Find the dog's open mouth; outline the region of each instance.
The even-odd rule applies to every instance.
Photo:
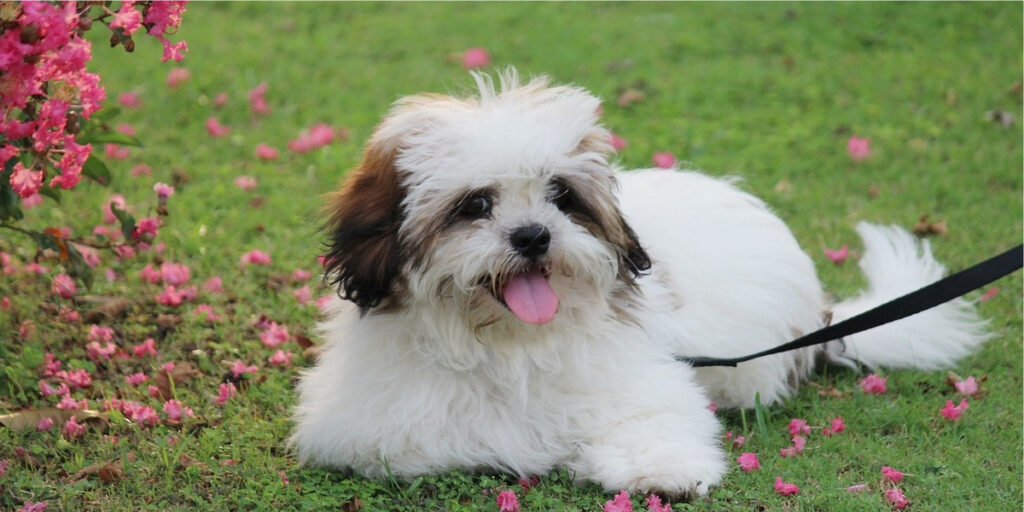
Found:
[[[555,317],[559,304],[559,299],[549,282],[550,270],[540,266],[533,266],[517,273],[507,276],[501,286],[499,300],[518,318],[524,322],[536,325],[548,323]],[[492,288],[496,292],[500,291]]]

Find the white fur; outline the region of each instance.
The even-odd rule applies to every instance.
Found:
[[[371,138],[370,146],[399,151],[395,162],[406,188],[402,240],[430,243],[425,265],[404,267],[407,297],[399,307],[363,314],[351,304],[335,298],[319,331],[326,343],[318,363],[301,378],[293,442],[302,461],[381,477],[389,469],[401,478],[453,469],[492,469],[530,476],[566,466],[578,479],[597,482],[609,490],[657,490],[673,493],[703,492],[720,481],[728,466],[710,400],[724,407],[751,407],[756,392],[768,404],[790,395],[812,367],[819,348],[746,362],[738,368],[695,369],[672,360],[674,355],[737,356],[774,346],[821,327],[830,307],[839,320],[939,278],[944,268],[904,230],[860,224],[866,248],[861,264],[871,284],[859,298],[830,306],[811,262],[782,221],[760,201],[727,181],[692,172],[649,170],[619,173],[606,161],[602,144],[577,152],[581,140],[606,136],[595,115],[598,101],[580,88],[547,86],[541,79],[522,86],[510,72],[496,91],[488,78],[477,74],[480,99],[414,98],[400,101]],[[827,351],[832,359],[854,358],[867,364],[931,368],[952,363],[985,340],[983,325],[967,302],[957,301],[921,315],[847,339],[845,354],[837,341]],[[510,259],[506,233],[525,223],[540,223],[551,229],[551,284],[561,301],[554,321],[538,326],[522,323],[477,284],[481,275],[495,275]],[[547,200],[544,189],[554,175],[589,179],[613,202],[617,180],[621,210],[654,263],[649,274],[637,278],[635,290],[621,280],[617,249],[571,220]],[[497,190],[492,216],[429,233],[424,231],[464,190],[481,187]]]

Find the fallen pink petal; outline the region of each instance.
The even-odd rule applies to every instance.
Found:
[[[810,433],[810,427],[807,422],[807,421],[801,418],[793,418],[788,425],[788,429],[791,436],[805,435]]]
[[[953,421],[958,421],[962,415],[969,407],[967,400],[962,400],[958,405],[954,405],[953,401],[947,400],[944,407],[940,411],[941,415],[948,420]]]
[[[737,463],[744,472],[750,472],[759,469],[761,465],[756,454],[751,452],[744,452],[737,459]]]
[[[508,490],[504,490],[499,492],[496,498],[496,501],[499,508],[499,512],[520,512],[520,505],[515,492]]]
[[[843,245],[840,249],[831,249],[827,248],[823,249],[824,254],[829,260],[838,265],[844,264],[849,255],[849,248],[847,245]]]
[[[255,156],[262,160],[266,161],[270,161],[274,160],[278,158],[279,154],[278,150],[272,147],[262,143],[259,143],[255,151]]]
[[[463,67],[466,69],[477,69],[489,65],[491,61],[491,57],[489,53],[485,48],[479,47],[474,47],[465,51],[463,55]]]
[[[853,493],[857,493],[865,491],[869,488],[868,484],[863,483],[861,484],[857,484],[847,487],[846,491]]]
[[[978,299],[979,303],[985,303],[989,301],[997,295],[1000,291],[999,287],[993,287],[986,291],[983,296]]]
[[[206,120],[205,125],[210,136],[217,138],[223,137],[229,135],[231,131],[230,127],[222,124],[219,121],[216,117],[210,117]]]
[[[896,470],[889,466],[882,466],[881,473],[885,479],[894,483],[899,483],[903,478],[904,474],[901,472]]]
[[[887,381],[889,377],[881,377],[876,374],[870,374],[857,382],[858,384],[863,391],[868,394],[884,394],[887,390]]]
[[[910,503],[908,499],[903,494],[899,489],[893,488],[885,491],[885,495],[886,499],[895,510],[901,510],[906,508]]]
[[[655,494],[650,494],[645,500],[647,507],[647,512],[672,512],[672,508],[670,503],[662,504],[661,497]]]
[[[166,81],[167,85],[171,88],[178,88],[190,79],[191,74],[188,69],[180,67],[176,67],[169,70]]]
[[[611,500],[607,501],[604,506],[602,512],[632,512],[632,504],[630,500],[628,491],[624,490],[619,493]]]
[[[954,386],[959,393],[965,396],[970,397],[975,395],[978,393],[979,389],[976,378],[972,376],[969,377],[953,384]]]
[[[675,156],[669,152],[655,152],[652,156],[652,162],[655,167],[666,169],[674,168],[676,161]]]
[[[246,176],[238,176],[234,181],[234,185],[239,188],[245,191],[251,190],[255,188],[258,184],[257,179],[252,177]]]
[[[847,142],[847,150],[849,154],[854,160],[858,161],[866,159],[871,155],[870,142],[871,142],[869,138],[863,138],[855,136],[851,136]]]
[[[783,480],[781,477],[777,477],[775,482],[774,489],[778,494],[784,497],[797,494],[799,491],[799,487],[794,484],[785,482]]]

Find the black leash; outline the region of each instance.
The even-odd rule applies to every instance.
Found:
[[[828,342],[910,316],[942,304],[1012,273],[1021,268],[1024,263],[1024,244],[1018,246],[988,260],[968,268],[887,303],[838,323],[808,334],[788,343],[756,353],[736,358],[688,357],[676,356],[676,360],[688,363],[694,367],[728,366],[735,367],[739,363],[766,356]]]

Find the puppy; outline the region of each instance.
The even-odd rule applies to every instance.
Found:
[[[609,133],[598,123],[599,100],[582,89],[538,78],[522,84],[512,70],[500,74],[498,88],[488,75],[474,74],[479,96],[461,99],[438,94],[401,98],[369,139],[362,161],[331,198],[326,278],[339,290],[318,330],[325,343],[318,363],[301,377],[292,443],[303,462],[379,477],[390,472],[402,478],[454,469],[506,471],[523,477],[565,467],[579,480],[596,482],[608,490],[659,491],[673,494],[704,493],[728,471],[718,422],[708,405],[751,407],[756,393],[766,405],[790,395],[819,359],[873,366],[937,368],[967,354],[986,338],[985,327],[969,303],[959,299],[919,315],[826,345],[759,359],[731,368],[693,369],[673,356],[739,356],[772,347],[822,327],[827,317],[839,321],[940,278],[944,271],[927,246],[899,228],[859,224],[866,251],[860,263],[870,284],[857,299],[830,304],[809,259],[782,221],[758,199],[738,189],[732,181],[676,170],[619,171],[610,159]]]

